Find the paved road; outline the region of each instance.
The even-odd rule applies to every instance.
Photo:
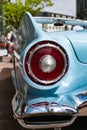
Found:
[[[0,130],[27,130],[23,128],[18,124],[18,122],[13,118],[13,114],[11,106],[11,101],[14,94],[14,89],[12,81],[11,73],[12,67],[12,63],[9,62],[10,58],[6,57],[3,60],[3,62],[0,62]],[[63,128],[61,129],[64,130],[86,130],[87,128],[87,117],[81,117],[77,118],[75,122],[70,126]],[[84,111],[84,115],[85,113],[86,115],[87,111]],[[52,129],[51,129],[49,130],[54,130]]]

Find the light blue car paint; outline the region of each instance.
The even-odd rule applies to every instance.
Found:
[[[87,35],[87,31],[85,30],[73,31],[50,32],[46,32],[42,30],[41,29],[37,24],[31,14],[27,12],[24,17],[23,19],[24,25],[27,25],[26,30],[27,28],[26,39],[26,46],[25,44],[21,50],[20,48],[20,54],[19,51],[19,47],[18,50],[14,51],[14,55],[15,59],[14,58],[15,66],[13,76],[15,83],[16,93],[12,101],[12,103],[13,111],[15,115],[19,122],[23,127],[32,129],[35,128],[48,128],[63,127],[72,124],[78,115],[78,112],[79,108],[87,102]],[[68,58],[68,67],[67,71],[61,79],[56,82],[52,84],[47,85],[39,84],[30,79],[27,74],[25,68],[25,58],[28,51],[31,47],[42,41],[52,41],[57,43],[62,47],[64,48],[67,54]],[[64,120],[50,121],[46,122],[44,121],[40,122],[38,115],[39,114],[40,114],[42,119],[44,115],[45,117],[49,115],[48,119],[51,116],[57,116],[57,119],[60,115],[63,116],[71,116],[73,117],[66,121]],[[34,123],[28,122],[29,124],[25,123],[24,119],[27,118],[28,121],[28,118],[32,117],[33,114],[33,116],[38,122],[34,120],[35,121]],[[81,26],[82,24],[86,26],[87,26],[87,25],[83,23],[85,22],[80,22]],[[19,59],[18,60],[17,55],[19,55]],[[18,41],[18,43],[17,44],[21,46]],[[77,24],[77,22],[72,21],[75,23]],[[69,20],[68,23],[70,24]],[[42,125],[39,124],[41,123]]]

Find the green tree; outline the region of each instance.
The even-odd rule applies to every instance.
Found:
[[[6,27],[10,25],[13,26],[15,27],[13,28],[17,28],[19,24],[21,19],[26,11],[28,11],[34,16],[40,12],[40,9],[41,11],[44,7],[48,6],[52,6],[54,4],[50,1],[52,0],[25,0],[24,4],[21,0],[16,0],[16,2],[14,3],[10,2],[10,0],[6,0],[6,2],[4,4],[4,13],[5,25]]]

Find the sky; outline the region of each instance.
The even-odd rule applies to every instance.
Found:
[[[55,4],[51,7],[47,7],[43,10],[46,11],[57,13],[68,15],[76,17],[76,0],[53,0],[51,1]]]
[[[55,13],[61,14],[68,15],[75,17],[76,17],[76,0],[50,0],[55,4],[51,7],[48,7],[44,8],[43,12],[44,11]],[[13,2],[15,2],[15,0],[10,0]],[[21,0],[23,1],[25,0]]]

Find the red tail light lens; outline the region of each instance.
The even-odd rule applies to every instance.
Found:
[[[65,73],[67,69],[68,61],[66,53],[64,49],[56,43],[55,42],[47,41],[42,41],[44,42],[40,42],[31,47],[29,51],[27,53],[25,59],[25,68],[26,72],[30,79],[39,84],[47,85],[52,84],[58,81]]]

